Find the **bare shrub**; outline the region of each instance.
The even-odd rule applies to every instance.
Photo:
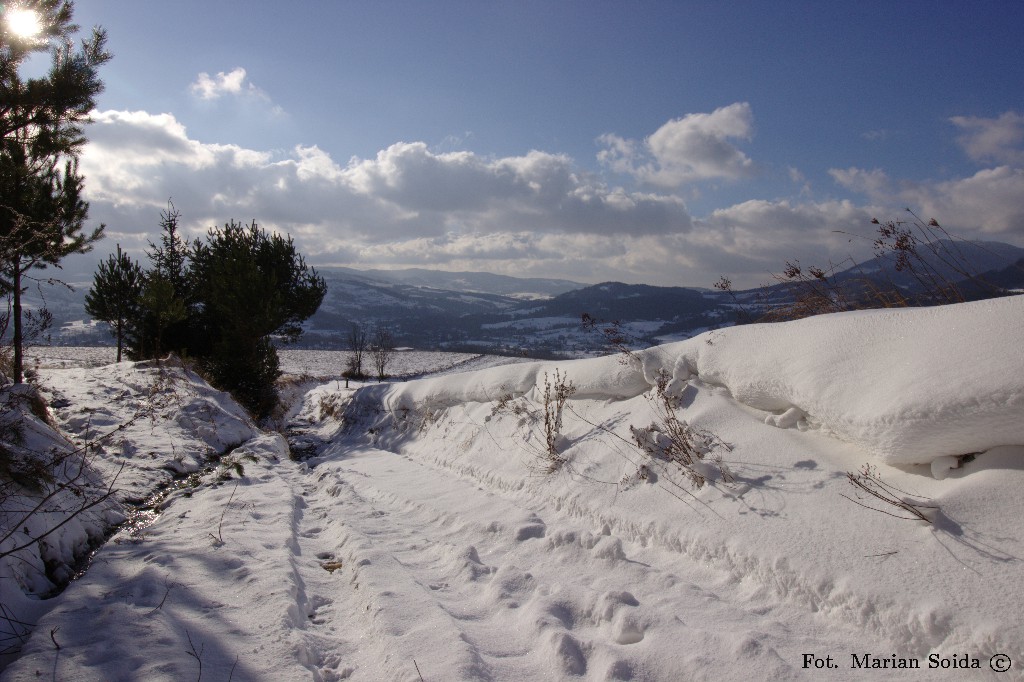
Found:
[[[220,547],[225,544],[222,533],[224,518],[227,512],[230,508],[236,492],[241,481],[238,481],[233,488],[228,500],[223,509],[219,519],[217,533],[215,536],[212,532],[209,534],[213,541],[214,547]]]
[[[369,337],[366,331],[358,324],[353,324],[347,339],[350,354],[347,362],[347,366],[343,376],[348,378],[361,379],[366,377],[363,368],[363,364],[364,356],[370,345]]]
[[[866,463],[860,469],[858,473],[846,472],[847,479],[855,489],[855,499],[846,495],[842,496],[860,506],[901,519],[924,521],[933,524],[935,514],[938,509],[937,505],[928,504],[929,499],[911,494],[883,481],[876,467]],[[890,511],[889,507],[899,511]]]
[[[395,351],[394,339],[392,333],[386,327],[378,327],[375,331],[369,347],[371,358],[373,362],[378,381],[383,381],[387,376],[387,368],[393,358]]]
[[[677,416],[676,411],[679,406],[679,398],[668,391],[671,375],[663,370],[658,373],[655,395],[648,398],[657,416],[656,420],[650,426],[642,428],[630,427],[636,446],[649,456],[676,464],[695,488],[701,488],[716,469],[721,480],[731,484],[735,479],[718,451],[730,449],[723,441],[710,432],[695,428]],[[711,455],[710,462],[704,461]]]
[[[320,396],[317,406],[320,421],[329,418],[337,420],[341,419],[347,406],[349,401],[347,396],[343,397],[335,394],[324,394]]]
[[[822,314],[851,310],[959,303],[968,299],[960,285],[966,282],[984,295],[997,296],[1005,293],[1002,288],[986,281],[975,272],[960,246],[966,242],[949,234],[934,218],[926,222],[909,209],[905,209],[910,217],[904,220],[870,221],[876,227],[871,246],[881,270],[869,274],[850,257],[823,267],[802,265],[798,260],[786,261],[783,272],[770,274],[771,283],[764,284],[748,304],[741,303],[728,278],[724,276],[713,286],[732,296],[739,307],[737,322],[756,321],[769,322],[791,320]],[[918,293],[908,293],[905,284],[907,279],[917,285]],[[750,308],[760,312],[752,315]]]
[[[544,391],[543,400],[546,455],[549,465],[549,471],[553,471],[566,461],[560,451],[562,446],[562,427],[563,411],[567,401],[577,390],[567,375],[561,375],[556,367],[552,381],[546,371],[544,375]]]
[[[620,354],[620,363],[626,364],[636,361],[637,357],[633,348],[641,344],[638,339],[625,330],[621,321],[617,320],[607,322],[594,317],[585,311],[581,316],[581,326],[586,331],[598,331],[604,336],[606,344],[609,350]]]
[[[872,243],[876,256],[889,256],[893,258],[895,271],[909,274],[922,288],[930,303],[958,303],[966,300],[956,281],[943,271],[949,271],[961,281],[971,281],[992,289],[998,290],[978,277],[957,244],[958,240],[953,238],[933,217],[927,224],[910,210],[906,209],[912,218],[906,220],[881,222],[874,218],[871,223],[877,226],[877,236]]]
[[[491,412],[491,417],[505,413],[510,413],[518,417],[528,416],[533,417],[533,411],[531,407],[524,397],[515,397],[511,391],[505,390],[496,402]]]
[[[567,402],[576,392],[576,387],[568,377],[556,368],[553,377],[546,372],[544,373],[543,392],[540,405],[534,404],[524,396],[515,397],[511,391],[504,390],[491,411],[491,416],[510,414],[519,418],[521,427],[526,430],[524,442],[537,458],[544,463],[544,473],[552,473],[567,462],[562,452],[564,446],[562,434],[564,412],[567,406]],[[543,422],[544,444],[530,447],[532,428]]]

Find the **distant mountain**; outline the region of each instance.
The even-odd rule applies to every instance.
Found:
[[[457,321],[468,316],[490,314],[515,307],[520,301],[509,296],[439,289],[401,283],[394,280],[379,280],[358,271],[341,268],[325,268],[319,271],[327,283],[327,293],[319,311],[306,323],[305,343],[330,347],[343,343],[354,324],[368,329],[378,326],[388,326],[401,344],[429,348],[462,338],[458,333],[453,337],[451,329],[459,326]]]
[[[689,337],[708,329],[734,323],[741,308],[747,320],[758,318],[766,305],[762,289],[736,292],[736,298],[716,290],[679,287],[662,287],[607,282],[590,286],[566,280],[510,277],[485,273],[408,270],[359,270],[335,267],[317,268],[329,287],[320,310],[307,322],[301,344],[306,347],[343,348],[354,323],[370,330],[378,326],[388,326],[399,345],[428,349],[469,350],[523,354],[535,357],[589,354],[606,350],[606,340],[599,331],[582,329],[581,317],[584,312],[605,323],[618,322],[622,330],[640,347]],[[994,242],[955,242],[954,246],[983,280],[1008,289],[1024,289],[1024,249]],[[72,292],[50,288],[45,298],[59,329],[55,341],[68,344],[110,343],[103,325],[74,324],[87,317],[84,312],[85,285]],[[896,271],[890,258],[876,258],[835,275],[844,286],[862,286],[865,277],[882,286],[897,285],[905,295],[914,296],[920,287],[911,275]],[[783,285],[768,288],[768,305],[784,304],[792,299],[792,291]],[[974,282],[960,282],[960,288],[969,299],[992,295]],[[26,302],[37,307],[43,303],[34,288],[26,296]],[[960,278],[955,270],[942,270],[952,282]],[[936,268],[947,267],[935,260]]]
[[[422,272],[396,274],[385,270],[391,281],[376,280],[365,271],[331,268],[321,271],[329,286],[322,309],[307,322],[304,344],[331,346],[342,344],[354,323],[368,329],[383,324],[391,329],[398,343],[419,348],[474,349],[542,355],[566,352],[575,354],[603,349],[605,341],[599,333],[582,330],[582,313],[588,313],[601,320],[623,322],[626,330],[642,345],[655,344],[660,336],[687,338],[691,330],[706,327],[721,319],[721,296],[694,289],[627,284],[612,282],[589,286],[564,281],[482,276],[478,273],[460,273],[452,279],[424,277]],[[548,287],[574,287],[550,298],[530,299],[522,296],[531,289],[536,294],[541,283]],[[453,290],[406,283],[425,281],[437,284],[446,282],[463,289]],[[483,288],[499,288],[512,294],[480,293]]]
[[[329,273],[341,277],[358,278],[362,277],[372,281],[396,283],[411,286],[469,293],[481,293],[494,294],[519,298],[548,298],[587,286],[570,280],[534,278],[523,278],[479,272],[453,272],[430,270],[417,268],[396,270],[359,270],[347,268],[317,268],[323,275]]]
[[[937,278],[954,283],[969,279],[965,274],[978,275],[1007,268],[1024,257],[1024,249],[1006,243],[987,241],[938,240],[933,245],[921,245],[916,250],[924,264],[911,261],[915,268],[933,273]],[[913,273],[907,270],[897,271],[895,254],[886,253],[839,273],[836,278],[841,281],[867,276],[879,282],[890,282],[901,289],[914,289],[920,286]]]
[[[979,278],[985,282],[1009,290],[1019,292],[1024,291],[1024,257],[1014,263],[1005,267],[991,270],[982,274]],[[965,287],[969,286],[969,283],[963,282],[960,286]]]
[[[646,285],[634,285],[617,282],[606,282],[569,292],[541,304],[541,308],[551,314],[572,314],[578,316],[583,312],[608,320],[659,319],[699,316],[714,306],[702,290],[680,287],[662,287]]]
[[[1024,258],[1024,248],[998,242],[982,241],[939,240],[931,244],[918,245],[916,253],[919,258],[911,258],[900,270],[895,253],[886,253],[832,274],[822,284],[821,289],[836,285],[848,300],[869,299],[877,292],[896,291],[916,306],[948,302],[933,295],[940,288],[955,288],[966,301],[999,295],[999,290],[1024,287],[1024,271],[1016,264]],[[767,287],[738,292],[736,297],[748,305],[756,301],[763,305],[784,305],[800,291],[801,284],[797,281],[777,283]],[[806,269],[803,276],[809,277]]]

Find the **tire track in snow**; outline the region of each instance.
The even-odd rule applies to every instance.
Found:
[[[415,648],[428,652],[445,652],[444,669],[456,669],[464,679],[492,679],[489,671],[470,646],[464,642],[453,617],[443,611],[421,583],[396,558],[394,549],[409,541],[408,529],[390,522],[388,514],[360,496],[343,480],[330,478],[318,469],[301,481],[304,496],[297,505],[305,509],[296,527],[297,554],[308,558],[296,564],[299,574],[296,579],[309,587],[297,606],[309,617],[303,629],[310,660],[308,665],[316,678],[329,681],[353,676],[362,679],[417,679],[413,654],[405,655],[410,648],[400,640],[415,641]],[[314,652],[331,651],[338,636],[351,638],[356,645],[343,663],[337,660],[328,661]]]
[[[358,642],[358,649],[330,665],[319,666],[316,679],[418,679],[417,666],[427,680],[431,672],[457,670],[459,679],[538,679],[583,676],[589,679],[723,679],[722,661],[755,658],[772,679],[799,679],[802,651],[842,651],[851,630],[809,610],[777,599],[757,586],[720,570],[703,567],[684,556],[644,547],[615,537],[607,525],[593,533],[565,512],[550,507],[524,508],[521,499],[429,463],[370,448],[353,451],[347,458],[323,462],[301,480],[308,506],[295,527],[310,624],[302,631],[311,650],[328,651],[335,636]],[[340,562],[343,567],[330,574],[308,558]]]

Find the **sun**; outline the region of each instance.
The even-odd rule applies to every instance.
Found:
[[[27,9],[12,9],[6,15],[5,19],[9,31],[15,35],[23,39],[34,39],[42,30],[42,26],[38,12]]]

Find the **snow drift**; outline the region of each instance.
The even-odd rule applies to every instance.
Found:
[[[693,377],[708,385],[724,387],[739,402],[767,413],[765,422],[780,426],[814,427],[866,449],[889,464],[929,463],[937,458],[980,452],[999,445],[1024,444],[1024,355],[1019,344],[1024,335],[1024,297],[1011,297],[950,306],[862,311],[819,316],[783,324],[756,324],[708,332],[696,338],[641,351],[632,358],[621,356],[575,361],[570,372],[579,399],[626,400],[654,388],[659,370],[669,372],[677,386]],[[373,400],[382,400],[391,410],[421,405],[437,407],[495,401],[502,393],[539,398],[545,373],[551,374],[558,363],[547,362],[498,368],[487,372],[427,379],[372,389]]]

